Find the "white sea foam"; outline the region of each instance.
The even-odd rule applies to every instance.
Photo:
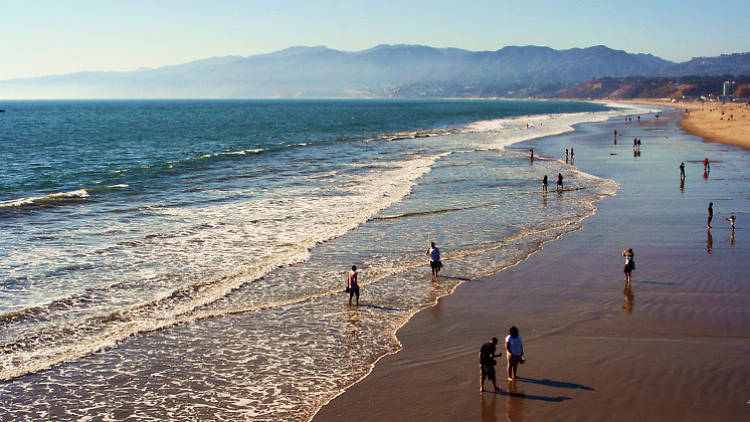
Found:
[[[479,148],[502,149],[513,144],[533,139],[557,135],[573,131],[575,125],[586,123],[602,122],[617,117],[638,114],[653,113],[660,110],[632,104],[610,103],[602,103],[615,109],[606,111],[537,115],[506,118],[473,122],[464,127],[462,133],[489,133],[493,135],[490,143],[484,142],[474,145]]]
[[[171,207],[153,208],[151,212],[173,221],[174,228],[168,232],[153,233],[119,251],[120,259],[131,259],[136,266],[126,279],[131,279],[132,286],[122,292],[126,297],[110,297],[105,307],[95,307],[79,311],[54,308],[55,322],[41,325],[45,333],[21,331],[17,340],[4,345],[5,352],[0,357],[0,379],[8,379],[38,371],[101,349],[114,346],[119,341],[135,333],[154,330],[200,317],[194,310],[226,295],[238,286],[259,278],[276,268],[305,260],[309,257],[309,249],[321,242],[341,235],[357,227],[379,211],[399,201],[409,193],[416,179],[428,172],[440,155],[380,164],[385,169],[354,174],[340,181],[339,194],[328,196],[324,190],[303,187],[288,189],[281,195],[224,204],[178,208]],[[31,254],[55,262],[64,262],[57,249],[17,250],[12,259],[20,264],[10,266],[22,271],[21,261],[31,259]],[[148,256],[163,260],[156,270],[137,267]],[[164,272],[159,267],[173,272],[182,267],[186,273],[175,286],[172,272]],[[212,265],[221,257],[235,257],[219,267]],[[149,286],[163,284],[163,288],[140,291],[137,285]],[[237,257],[233,250],[238,244],[242,244],[242,256]],[[209,228],[204,221],[222,221]],[[91,251],[92,256],[107,256],[99,252]],[[77,326],[72,335],[70,323]],[[196,225],[201,225],[201,230],[191,229]],[[108,314],[97,314],[109,308]]]
[[[22,207],[22,206],[54,202],[68,199],[81,198],[85,198],[89,197],[89,193],[84,189],[80,189],[74,191],[54,193],[42,196],[28,197],[5,201],[0,202],[0,208]]]

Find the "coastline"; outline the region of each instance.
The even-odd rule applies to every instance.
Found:
[[[676,127],[677,112],[670,112],[666,118],[645,120],[632,126],[613,121],[583,125],[574,132],[515,145],[512,149],[525,150],[531,146],[543,156],[555,157],[564,145],[575,145],[577,162],[587,172],[616,180],[622,187],[616,196],[597,202],[598,212],[582,224],[581,229],[547,245],[521,263],[484,279],[464,283],[434,306],[417,314],[396,333],[403,347],[399,353],[382,357],[368,376],[323,407],[313,420],[336,420],[344,415],[364,420],[459,420],[478,417],[490,421],[503,412],[508,419],[628,419],[634,415],[646,420],[676,419],[703,420],[750,411],[741,396],[749,369],[741,365],[743,355],[750,353],[747,302],[748,288],[737,284],[737,277],[750,268],[739,258],[749,249],[743,244],[721,247],[699,226],[706,200],[716,197],[710,185],[679,189],[670,181],[674,171],[671,155],[693,153],[685,160],[695,166],[702,155],[736,154],[739,150],[700,143]],[[519,325],[532,364],[522,367],[519,374],[530,378],[508,385],[501,383],[506,393],[477,395],[476,349],[492,335],[502,337],[510,324]],[[633,245],[644,268],[636,271],[631,292],[624,291],[618,254],[625,245]],[[611,127],[619,127],[624,137],[639,136],[645,139],[645,157],[621,158],[630,151],[627,141],[611,146]],[[716,363],[705,347],[706,337],[711,337],[722,358]],[[702,377],[701,363],[707,363],[720,377]],[[717,292],[701,283],[710,278],[720,287]],[[721,192],[744,204],[742,194]],[[686,202],[678,211],[670,209],[675,200]],[[647,344],[654,352],[644,355],[638,349]],[[669,303],[673,297],[679,298],[679,306]],[[687,344],[691,354],[680,353]],[[695,178],[696,170],[690,169],[689,178]]]
[[[704,138],[706,142],[716,142],[739,146],[750,150],[750,105],[739,103],[731,103],[684,101],[673,102],[659,99],[638,99],[634,100],[617,100],[624,103],[663,106],[683,110],[682,114],[683,118],[677,123],[688,133]]]

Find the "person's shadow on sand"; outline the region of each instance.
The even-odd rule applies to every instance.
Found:
[[[506,396],[514,398],[519,398],[527,400],[543,401],[548,402],[561,402],[572,399],[569,397],[563,396],[553,397],[534,395],[517,392],[506,391],[502,390],[495,393],[496,395]]]
[[[578,389],[589,391],[594,391],[594,388],[578,384],[566,382],[543,379],[523,378],[519,377],[518,380],[519,382],[523,382],[541,385],[559,388]]]

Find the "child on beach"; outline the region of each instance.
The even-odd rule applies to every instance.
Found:
[[[523,362],[523,347],[521,338],[517,327],[513,326],[509,329],[509,334],[505,340],[505,345],[507,353],[508,365],[507,370],[508,380],[513,381],[517,380],[517,368],[519,363]]]
[[[626,257],[625,262],[624,270],[625,278],[625,282],[630,284],[632,270],[636,269],[635,268],[634,257],[634,253],[631,247],[630,249],[623,251],[622,256]]]
[[[727,220],[729,223],[730,221],[731,229],[733,232],[735,229],[735,223],[736,217],[735,215],[731,215],[730,217],[724,219]]]
[[[557,181],[557,190],[562,190],[563,188],[563,177],[560,172],[559,174],[558,172]]]
[[[711,229],[712,228],[711,223],[713,216],[713,204],[714,203],[710,202],[708,207],[707,214],[707,229]]]
[[[542,186],[543,192],[547,192],[548,188],[548,178],[546,174],[545,174],[543,179],[542,182]]]

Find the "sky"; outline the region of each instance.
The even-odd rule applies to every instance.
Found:
[[[563,49],[601,45],[634,53],[650,53],[669,60],[681,62],[693,57],[750,51],[750,0],[695,1],[691,0],[598,0],[496,0],[492,1],[400,0],[341,1],[331,0],[218,0],[208,1],[138,0],[116,1],[38,0],[24,1],[0,0],[0,80],[84,71],[126,71],[145,67],[152,68],[211,57],[232,55],[247,56],[272,52],[292,46],[325,46],[339,50],[358,51],[380,44],[418,44],[439,47],[456,47],[474,51],[495,50],[511,45],[537,45]]]

